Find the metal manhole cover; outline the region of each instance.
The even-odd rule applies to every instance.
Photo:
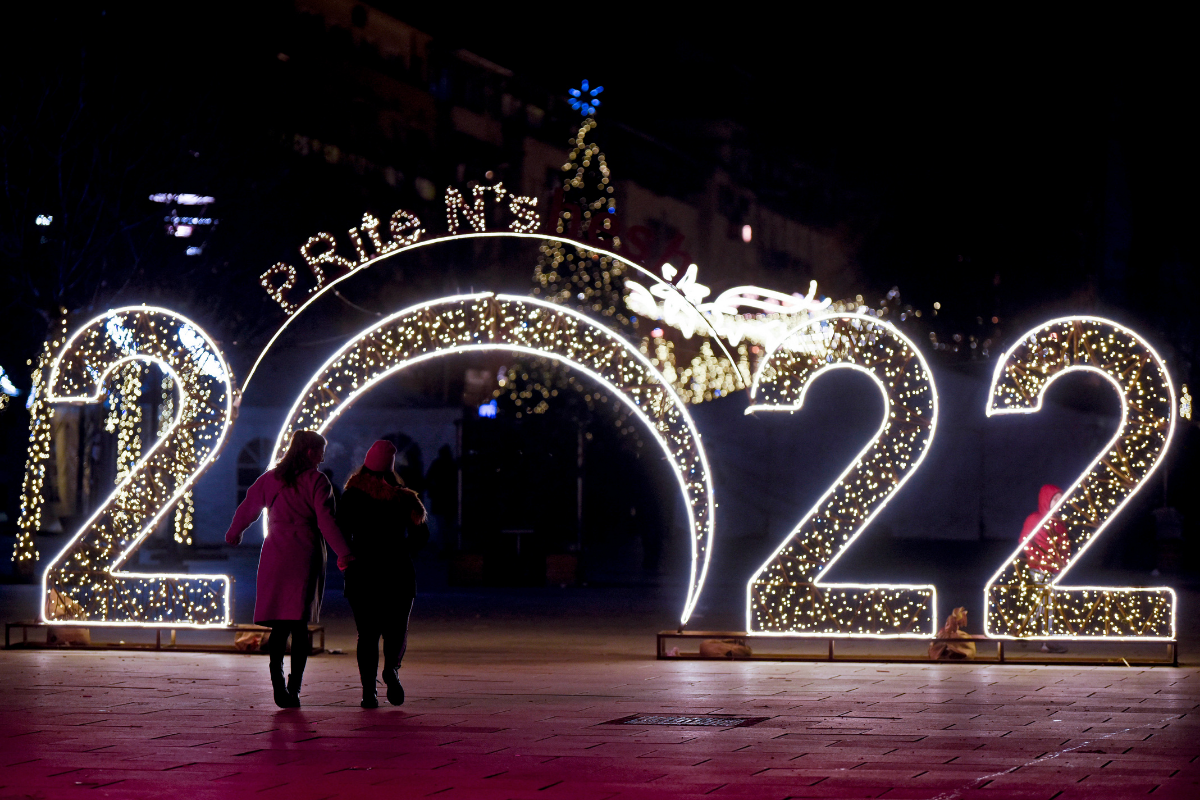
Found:
[[[676,715],[654,714],[635,714],[609,721],[602,724],[625,725],[689,726],[728,728],[753,726],[770,718],[768,717],[750,717],[726,715]]]

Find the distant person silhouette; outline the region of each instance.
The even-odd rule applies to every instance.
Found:
[[[443,548],[449,548],[450,521],[457,516],[458,488],[458,469],[450,445],[442,445],[426,474],[426,489],[430,502],[430,510],[434,523],[435,532]]]

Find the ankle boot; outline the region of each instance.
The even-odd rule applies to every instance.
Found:
[[[388,670],[384,670],[382,675],[383,680],[387,687],[386,695],[390,704],[397,706],[402,705],[405,699],[404,690],[399,680],[396,668]]]
[[[302,680],[302,674],[289,674],[288,677],[286,690],[289,701],[288,707],[297,708],[301,706],[299,698],[299,694]]]
[[[368,684],[364,682],[362,685],[362,699],[359,705],[365,709],[371,709],[378,708],[379,705],[377,697],[377,691],[375,683]]]
[[[271,662],[270,667],[270,676],[273,690],[274,702],[281,708],[287,708],[291,707],[291,697],[287,690],[282,670],[282,663]]]

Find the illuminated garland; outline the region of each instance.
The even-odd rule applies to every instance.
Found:
[[[110,398],[110,409],[105,421],[105,431],[117,433],[116,473],[115,482],[118,486],[126,479],[132,468],[142,456],[142,409],[140,403],[142,391],[144,364],[134,361],[123,365],[115,371],[117,389]]]
[[[358,266],[355,270],[343,272],[307,294],[301,302],[293,302],[286,293],[281,293],[278,298],[289,314],[260,352],[248,371],[240,389],[244,394],[262,362],[275,344],[296,319],[326,293],[361,270],[372,266],[394,256],[419,248],[437,245],[449,241],[478,238],[506,238],[538,240],[551,243],[559,240],[542,234],[507,231],[490,231],[482,233],[463,233],[453,237],[443,237],[414,242],[393,248]],[[606,259],[619,263],[620,272],[628,271],[642,275],[654,284],[663,284],[666,291],[677,291],[652,272],[614,252],[591,246],[586,243],[563,239],[559,244],[568,244],[585,253],[589,262],[593,257],[600,262]],[[701,327],[700,332],[710,337],[732,363],[733,358],[721,340],[713,332],[705,316],[696,311]],[[295,269],[285,264],[276,264],[280,271],[271,274],[295,275]]]
[[[843,314],[811,319],[779,343],[761,362],[750,392],[755,403],[746,412],[798,411],[815,377],[830,369],[851,368],[870,376],[879,387],[884,400],[883,424],[874,438],[750,580],[747,589],[747,632],[781,635],[928,637],[936,630],[936,591],[933,586],[840,584],[825,583],[821,580],[922,462],[936,429],[937,401],[932,374],[915,345],[895,328],[868,315]]]
[[[624,264],[610,255],[578,246],[569,248],[564,241],[550,240],[541,245],[534,269],[533,294],[602,319],[607,319],[613,328],[635,339],[636,327],[624,306]],[[575,226],[583,232],[579,237],[620,247],[619,239],[610,233],[615,205],[610,171],[604,156],[597,146],[587,141],[588,135],[596,126],[593,114],[596,107],[589,104],[583,122],[571,141],[572,148],[563,167],[562,208],[556,221],[556,233],[569,235]],[[512,368],[503,388],[495,391],[496,398],[516,405],[515,416],[519,418],[525,413],[541,414],[549,410],[551,398],[570,391],[581,397],[589,413],[604,409],[616,414],[613,424],[622,435],[632,434],[637,447],[643,446],[619,403],[608,404],[609,397],[594,388],[582,386],[566,366],[548,359],[526,359]],[[540,401],[531,407],[521,402],[539,394]],[[668,286],[665,291],[673,297],[679,293]]]
[[[13,562],[35,564],[40,558],[35,539],[37,532],[42,529],[42,514],[44,506],[44,487],[46,476],[46,466],[51,454],[52,435],[51,422],[52,411],[46,399],[46,372],[54,356],[66,340],[68,320],[64,310],[59,316],[45,342],[32,373],[29,400],[30,428],[28,453],[22,486],[21,508],[18,524],[18,532],[13,554]]]
[[[696,404],[727,396],[747,386],[751,380],[749,351],[745,343],[737,346],[738,360],[736,365],[727,358],[714,353],[710,342],[706,337],[700,344],[699,352],[691,360],[688,366],[679,369],[676,360],[675,342],[660,336],[652,336],[642,340],[641,351],[649,357],[652,364],[660,369],[666,378],[685,402]]]
[[[605,253],[576,246],[569,249],[563,241],[551,240],[541,246],[534,272],[534,293],[558,304],[596,313],[612,319],[618,327],[631,327],[632,323],[624,307],[623,264]],[[615,206],[610,171],[604,155],[596,145],[588,141],[588,136],[597,125],[593,116],[587,116],[571,141],[572,148],[563,167],[563,208],[556,222],[556,233],[569,236],[576,222],[581,231],[580,238],[602,243],[611,241],[614,248],[621,246],[619,238],[610,233]]]
[[[193,493],[189,490],[180,497],[174,512],[173,539],[178,543],[189,546],[193,544],[192,532],[194,528],[194,502]],[[165,434],[174,418],[174,383],[169,376],[164,376],[162,383],[162,394],[159,419],[158,436]],[[183,440],[176,472],[176,480],[182,481],[195,465],[195,444],[190,427],[185,427],[182,434]]]
[[[1165,365],[1147,341],[1134,332],[1108,320],[1091,317],[1055,319],[1028,332],[999,359],[990,390],[987,415],[1037,413],[1050,383],[1069,372],[1082,370],[1101,375],[1115,387],[1121,399],[1122,415],[1118,430],[1099,455],[993,577],[985,587],[985,634],[1003,638],[1174,639],[1175,593],[1171,588],[1061,587],[1060,581],[1161,463],[1174,429],[1175,394]],[[1071,558],[1058,574],[1038,581],[1023,556],[1024,544],[1053,515],[1063,522],[1070,540]]]
[[[49,563],[42,578],[42,621],[85,621],[93,625],[136,625],[221,626],[230,624],[229,578],[218,575],[147,575],[119,571],[143,540],[210,463],[224,442],[232,410],[231,375],[219,350],[210,338],[184,317],[166,310],[143,306],[115,309],[93,320],[72,335],[52,363],[46,396],[49,403],[98,403],[111,376],[129,362],[155,362],[179,387],[179,407],[169,427],[131,469],[123,482]]]
[[[295,429],[325,430],[371,386],[406,367],[431,358],[478,350],[504,350],[553,359],[583,372],[610,390],[649,430],[672,462],[690,518],[692,554],[691,577],[681,620],[689,619],[705,579],[711,553],[713,510],[712,490],[707,463],[696,429],[685,407],[656,369],[627,342],[580,313],[528,297],[480,294],[440,299],[397,312],[354,337],[318,370],[293,406],[276,442],[275,459],[281,458]]]

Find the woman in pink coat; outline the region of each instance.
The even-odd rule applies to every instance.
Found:
[[[299,706],[299,692],[310,647],[308,623],[318,621],[326,569],[326,550],[321,536],[338,555],[338,565],[343,571],[353,556],[335,521],[334,495],[328,478],[315,468],[324,460],[326,440],[313,430],[295,431],[284,458],[255,482],[239,506],[225,538],[229,545],[240,545],[243,533],[266,509],[268,514],[268,534],[264,541],[258,566],[254,622],[272,627],[269,639],[270,673],[276,705],[286,708]],[[292,640],[291,672],[285,685],[282,660],[289,635]]]

